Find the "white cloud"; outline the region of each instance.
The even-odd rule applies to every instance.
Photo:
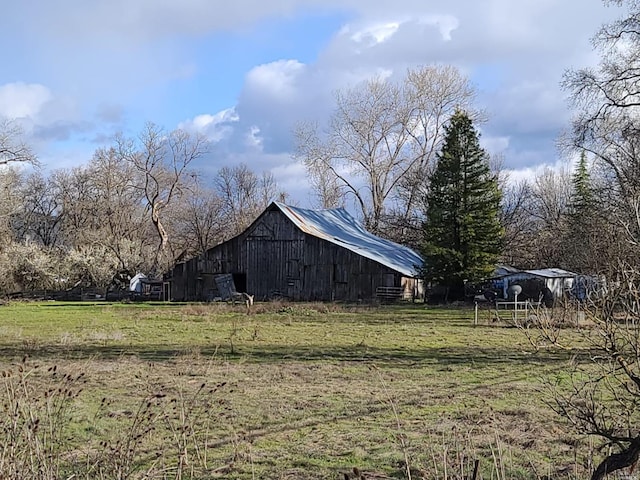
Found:
[[[260,128],[254,125],[255,126],[251,126],[250,131],[245,135],[247,147],[262,152],[263,148],[263,139],[260,135]]]
[[[387,23],[375,24],[362,28],[351,34],[351,39],[357,43],[363,43],[371,45],[382,43],[395,34],[401,24],[397,22],[389,22]],[[348,26],[345,32],[349,31]]]
[[[452,39],[452,32],[458,28],[460,23],[458,18],[452,15],[427,15],[420,18],[419,23],[430,25],[434,25],[438,27],[444,41],[449,41]]]
[[[301,75],[304,71],[305,65],[295,60],[279,60],[274,62],[257,66],[250,71],[246,77],[246,85],[248,89],[254,89],[259,91],[263,94],[287,102],[294,100],[298,93],[297,88],[297,82]]]
[[[296,162],[292,162],[290,158],[281,158],[279,164],[271,170],[281,190],[289,194],[289,203],[304,204],[310,203],[314,200],[311,198],[312,194],[306,181],[307,173],[304,166],[300,163]],[[306,179],[303,181],[300,179]]]
[[[509,148],[510,138],[507,136],[482,136],[480,139],[481,147],[491,154],[502,154]]]
[[[192,119],[179,123],[177,127],[187,131],[200,133],[204,135],[212,142],[218,142],[230,136],[233,130],[233,125],[239,121],[239,117],[234,108],[230,108],[221,111],[215,114],[201,114],[196,116]]]
[[[48,88],[39,84],[29,84],[18,82],[0,85],[0,116],[15,119],[35,118],[40,114],[44,106],[52,100],[52,94]]]
[[[615,9],[605,10],[600,0],[585,0],[581,8],[562,0],[487,0],[481,3],[462,0],[303,0],[213,2],[208,0],[109,0],[45,2],[26,0],[6,4],[0,23],[1,31],[23,35],[15,44],[29,54],[22,63],[40,68],[29,75],[43,83],[8,83],[0,86],[0,115],[25,117],[35,125],[41,137],[63,139],[81,130],[127,128],[126,122],[161,121],[169,128],[185,117],[178,127],[206,134],[222,152],[216,162],[245,160],[259,167],[282,168],[282,174],[293,188],[302,184],[305,172],[291,166],[292,126],[300,120],[316,120],[323,127],[333,107],[332,91],[354,85],[374,75],[389,77],[402,75],[408,67],[435,63],[454,64],[476,80],[481,69],[492,91],[480,93],[480,105],[489,111],[489,122],[483,126],[483,144],[491,152],[504,152],[506,164],[519,172],[556,158],[553,143],[559,129],[567,123],[568,114],[559,85],[563,70],[598,60],[590,49],[588,39],[604,20],[620,13]],[[211,67],[222,79],[232,69],[224,62],[217,66],[205,53],[209,42],[235,42],[263,19],[284,19],[294,23],[298,12],[304,12],[305,22],[310,22],[317,11],[347,18],[349,23],[302,59],[296,59],[291,48],[281,55],[268,39],[250,55],[264,63],[235,74],[239,79],[245,71],[244,83],[224,99],[214,98],[209,110],[205,94],[194,113],[188,111],[178,95],[187,95],[188,87],[202,81],[201,73]],[[16,79],[11,59],[4,75],[0,65],[0,82]],[[100,115],[100,127],[89,125],[88,115]],[[169,110],[177,104],[183,106],[177,120]],[[236,106],[216,113],[219,104]],[[211,97],[217,96],[216,85],[211,86]],[[305,39],[287,39],[304,45]],[[233,30],[235,37],[224,36]]]
[[[565,174],[570,166],[570,164],[565,160],[560,159],[552,163],[543,163],[523,168],[513,169],[505,169],[504,173],[509,183],[514,184],[532,180],[541,174],[544,170],[549,170],[558,174]]]

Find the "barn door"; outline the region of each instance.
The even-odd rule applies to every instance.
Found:
[[[286,294],[287,298],[294,300],[299,300],[301,295],[301,261],[297,258],[290,258],[286,264],[286,274],[287,290]]]

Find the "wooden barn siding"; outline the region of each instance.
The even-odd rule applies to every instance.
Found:
[[[393,270],[347,249],[316,237],[307,235],[305,242],[304,276],[302,296],[304,300],[345,300],[350,301],[374,299],[377,286],[401,286],[401,275]]]
[[[264,213],[258,222],[241,235],[210,249],[206,253],[183,264],[177,265],[173,272],[172,296],[177,300],[210,300],[214,288],[213,275],[223,273],[246,274],[246,291],[259,299],[271,298],[278,294],[294,300],[314,301],[318,300],[327,301],[337,300],[352,301],[374,299],[377,286],[409,286],[406,278],[393,270],[347,249],[301,231],[279,210],[271,210]]]
[[[214,275],[222,273],[237,273],[241,272],[238,261],[240,249],[240,238],[236,237],[209,250],[203,254],[175,266],[171,273],[172,281],[171,291],[172,299],[178,301],[203,301],[212,300],[212,295],[215,290]]]
[[[273,297],[279,295],[299,300],[298,289],[296,283],[298,264],[304,250],[304,234],[283,214],[278,210],[266,211],[261,219],[248,231],[243,244],[243,264],[247,279],[247,291],[260,299]]]

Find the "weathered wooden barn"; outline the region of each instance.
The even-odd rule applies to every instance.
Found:
[[[422,283],[417,272],[423,260],[411,249],[378,237],[367,232],[345,209],[309,210],[274,202],[241,234],[188,261],[176,265],[170,273],[171,298],[178,301],[210,301],[220,296],[215,279],[224,274],[232,274],[236,290],[254,295],[257,300],[281,297],[293,300],[315,301],[365,301],[390,294],[414,297],[422,294]]]

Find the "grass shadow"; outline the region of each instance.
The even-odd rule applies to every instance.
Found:
[[[222,343],[217,345],[197,345],[198,353],[205,356],[221,356],[228,360],[240,360],[251,363],[324,362],[360,362],[373,363],[379,366],[410,367],[422,364],[485,366],[505,364],[531,365],[555,364],[575,358],[575,353],[564,350],[546,350],[533,353],[528,352],[519,347],[494,347],[488,348],[468,346],[459,346],[408,348],[399,347],[385,348],[360,345],[326,347],[326,345],[259,345],[245,344],[235,345],[232,353],[229,344]],[[54,361],[59,358],[74,359],[100,359],[111,360],[126,356],[133,356],[145,361],[169,361],[190,352],[184,345],[160,345],[148,344],[140,346],[108,345],[92,344],[70,345],[40,343],[36,345],[0,344],[0,358],[7,360],[22,358],[25,354],[35,359]],[[584,357],[588,358],[590,352],[584,352]]]

